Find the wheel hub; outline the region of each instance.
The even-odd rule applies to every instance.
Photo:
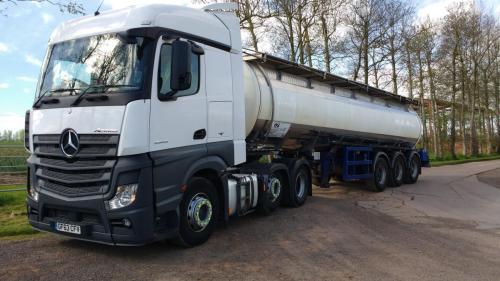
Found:
[[[207,227],[211,220],[212,214],[212,205],[206,194],[200,193],[194,196],[189,203],[187,213],[187,215],[189,226],[193,231],[198,232],[203,231]]]
[[[279,198],[281,191],[281,183],[279,179],[275,177],[272,177],[269,182],[269,188],[271,196],[270,200],[272,201],[270,202],[274,202]]]

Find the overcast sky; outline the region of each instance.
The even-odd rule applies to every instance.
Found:
[[[0,132],[6,129],[15,130],[22,129],[24,125],[24,113],[31,105],[34,99],[36,84],[39,75],[41,63],[46,50],[46,43],[52,31],[59,23],[75,17],[75,15],[62,14],[56,7],[46,4],[42,4],[30,2],[24,3],[18,2],[18,6],[12,6],[7,12],[8,16],[0,16]],[[446,7],[459,0],[427,0],[421,1],[415,0],[418,6],[418,16],[425,19],[428,15],[432,19],[437,19],[446,15]],[[180,5],[193,6],[190,0],[105,0],[101,10],[115,9],[129,6],[138,3],[163,3]],[[99,4],[101,0],[87,0],[82,2],[87,13],[92,13]],[[497,15],[500,15],[500,0],[483,0],[484,5],[494,9]]]

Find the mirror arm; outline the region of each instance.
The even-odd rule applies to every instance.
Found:
[[[204,55],[204,49],[200,46],[198,45],[194,42],[190,40],[187,41],[191,44],[192,52],[197,55]]]

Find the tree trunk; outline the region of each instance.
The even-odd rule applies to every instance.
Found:
[[[422,119],[423,129],[423,134],[422,138],[423,142],[423,147],[426,149],[430,148],[429,147],[427,133],[427,124],[425,112],[424,90],[424,85],[423,66],[420,52],[417,53],[417,54],[419,70],[419,87],[420,95],[419,93],[420,103],[420,114]]]
[[[312,52],[311,41],[309,35],[309,27],[306,26],[304,29],[305,48],[307,58],[308,62],[308,66],[312,68],[313,67],[312,60]]]
[[[500,155],[500,80],[500,74],[499,70],[500,64],[498,61],[498,57],[495,65],[495,69],[494,90],[495,94],[496,112],[496,118],[497,138],[497,153],[499,153]]]
[[[258,52],[259,51],[258,46],[258,41],[257,36],[255,32],[254,24],[253,24],[252,20],[249,20],[248,23],[249,27],[248,29],[251,37],[253,49]]]
[[[353,80],[356,81],[358,80],[360,68],[361,68],[362,54],[362,47],[360,47],[358,51],[358,61],[353,74]]]
[[[329,31],[325,13],[323,12],[320,17],[322,34],[323,40],[323,57],[325,65],[325,71],[329,73],[331,72],[331,59],[330,55],[329,38]]]
[[[303,24],[303,20],[302,5],[298,3],[297,17],[298,15],[297,26],[297,37],[299,61],[300,64],[303,65],[305,64],[304,40]]]
[[[457,90],[456,83],[457,85],[456,70],[456,59],[458,47],[456,43],[452,56],[452,103],[451,108],[450,141],[450,153],[453,159],[456,159],[455,145],[456,143],[456,118],[455,114],[456,102],[456,94]]]
[[[466,113],[465,106],[466,98],[465,100],[466,94],[465,95],[466,89],[466,74],[465,63],[462,55],[460,55],[461,73],[461,107],[460,124],[462,139],[462,152],[464,156],[467,156],[468,151],[467,146],[467,140],[466,123],[465,125],[466,119],[465,117]]]
[[[409,98],[412,99],[413,99],[413,70],[411,58],[411,52],[409,44],[409,42],[406,42],[405,46],[406,52],[406,62],[408,73],[408,84]]]
[[[483,77],[484,97],[483,103],[484,107],[484,111],[483,115],[484,119],[486,138],[485,136],[486,144],[486,154],[491,154],[492,150],[493,150],[491,137],[493,133],[492,131],[490,113],[489,94],[488,89],[488,85],[487,68],[486,68],[483,73]]]
[[[479,156],[479,146],[477,133],[476,114],[476,105],[477,99],[476,99],[478,92],[477,94],[478,83],[477,78],[478,80],[478,66],[477,61],[474,62],[473,79],[473,84],[471,106],[472,107],[471,112],[471,148],[472,156],[476,157]]]
[[[369,49],[369,45],[368,47],[369,39],[368,28],[367,24],[365,24],[363,36],[363,52],[364,72],[364,82],[367,86],[368,85],[369,71],[369,53],[368,55]]]
[[[440,122],[439,111],[437,107],[436,96],[436,91],[434,81],[434,76],[432,67],[431,63],[432,59],[432,54],[429,50],[426,54],[427,66],[431,100],[431,113],[432,111],[431,119],[434,126],[433,137],[435,154],[437,159],[442,159],[441,140],[441,131]]]
[[[396,61],[396,57],[395,59],[396,54],[395,53],[394,41],[393,37],[390,41],[390,57],[392,72],[391,76],[392,80],[393,88],[393,94],[398,94],[397,80]]]
[[[287,15],[287,23],[288,33],[288,37],[290,48],[290,61],[295,62],[296,62],[295,40],[293,25],[293,20],[292,15]]]

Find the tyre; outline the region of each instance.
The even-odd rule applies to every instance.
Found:
[[[388,185],[394,187],[398,187],[402,185],[403,184],[406,168],[405,160],[403,155],[399,154],[396,154],[393,159],[392,164],[391,171]]]
[[[180,205],[180,218],[179,235],[175,241],[176,243],[186,247],[192,247],[203,243],[207,241],[215,229],[219,212],[219,203],[216,189],[212,182],[204,178],[198,177],[193,177],[188,183],[188,188]]]
[[[404,179],[404,183],[410,184],[414,184],[418,179],[420,172],[421,167],[421,163],[419,158],[416,154],[412,154],[408,162]]]
[[[259,213],[266,215],[270,214],[280,206],[282,197],[283,197],[285,184],[285,180],[281,174],[277,172],[272,172],[267,181],[267,185],[268,189],[263,195],[264,196],[260,205],[258,209]]]
[[[371,179],[370,184],[373,190],[377,192],[381,192],[384,191],[387,186],[388,180],[390,174],[389,171],[389,167],[388,163],[384,157],[378,157],[376,160],[374,167],[373,176],[372,181]]]
[[[293,174],[293,181],[290,190],[289,194],[290,196],[289,205],[293,207],[298,207],[304,204],[307,198],[309,191],[311,187],[311,180],[307,168],[304,166],[299,166]]]

